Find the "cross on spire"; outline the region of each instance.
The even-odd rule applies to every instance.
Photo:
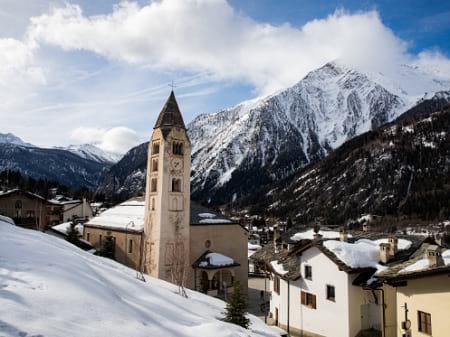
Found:
[[[173,79],[170,84],[168,86],[172,88],[172,92],[173,90],[176,86],[174,83]]]

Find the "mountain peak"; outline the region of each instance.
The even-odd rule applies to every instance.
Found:
[[[24,142],[21,138],[11,133],[0,133],[0,143],[7,144],[11,144],[23,146],[28,147],[35,147],[32,144]]]

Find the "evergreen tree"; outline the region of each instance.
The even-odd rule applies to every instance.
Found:
[[[247,304],[246,299],[241,289],[240,282],[236,281],[233,288],[233,291],[226,306],[225,321],[231,323],[235,324],[247,329],[250,323],[249,319],[246,317],[247,311]]]
[[[115,259],[115,243],[114,239],[111,234],[111,232],[107,232],[107,236],[106,236],[101,248],[97,253],[97,255],[109,258],[111,259]]]
[[[287,218],[286,227],[286,231],[289,231],[293,226],[293,225],[291,217],[289,217]]]
[[[73,220],[70,224],[70,226],[67,232],[66,240],[71,243],[78,246],[80,242],[79,239],[79,234],[76,228],[75,227],[75,223]]]

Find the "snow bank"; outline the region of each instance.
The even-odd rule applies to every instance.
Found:
[[[193,291],[188,291],[188,299],[176,294],[177,287],[169,283],[146,276],[146,283],[137,279],[135,271],[113,261],[86,253],[62,239],[39,232],[16,227],[4,222],[0,223],[0,336],[13,337],[23,336],[68,337],[84,337],[88,336],[105,337],[154,337],[165,336],[187,337],[210,336],[226,337],[237,336],[279,336],[278,332],[266,326],[256,317],[249,315],[251,322],[251,331],[219,320],[223,315],[225,302]]]
[[[290,239],[294,241],[299,241],[304,239],[308,239],[311,240],[314,238],[314,234],[315,234],[313,229],[311,229],[306,231],[297,233],[293,235]],[[335,239],[340,237],[340,233],[337,231],[319,231],[319,234],[323,236],[321,237],[324,239]],[[349,234],[348,233],[348,237],[350,238],[353,236]]]
[[[355,243],[350,243],[333,240],[328,240],[323,243],[324,247],[334,253],[336,257],[348,266],[352,268],[364,268],[369,267],[378,268],[379,256],[379,250],[378,246],[373,244],[365,241],[371,241],[369,240],[360,240]]]

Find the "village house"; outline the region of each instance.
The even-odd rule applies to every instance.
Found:
[[[86,223],[84,227],[84,238],[98,248],[108,234],[114,236],[116,259],[120,262],[147,274],[170,282],[179,283],[179,276],[183,277],[183,283],[189,288],[225,298],[235,280],[239,281],[244,291],[247,291],[248,263],[248,253],[247,249],[248,231],[237,222],[229,219],[190,200],[190,188],[191,146],[183,119],[173,92],[172,91],[158,118],[149,144],[147,173],[145,198],[135,198],[103,212]]]
[[[424,243],[420,249],[415,252],[411,258],[404,262],[393,266],[379,273],[377,277],[382,284],[387,304],[385,316],[390,323],[386,328],[386,337],[417,336],[424,336],[444,337],[449,336],[450,328],[449,314],[450,310],[450,250],[444,250],[436,245]]]
[[[8,217],[14,220],[15,224],[19,226],[43,231],[50,225],[52,208],[50,203],[44,198],[36,194],[20,189],[13,189],[8,191],[0,192],[0,214]]]
[[[87,202],[85,198],[81,200],[73,199],[67,197],[63,195],[56,195],[55,197],[49,200],[50,203],[59,207],[55,207],[60,210],[59,216],[58,223],[62,223],[71,221],[75,218],[83,222],[91,218],[94,213],[91,204]]]
[[[424,238],[404,236],[396,237],[383,233],[363,232],[352,232],[322,231],[316,234],[312,230],[301,233],[297,233],[276,241],[252,255],[256,263],[263,264],[270,276],[270,319],[272,323],[285,329],[295,336],[303,336],[352,337],[372,333],[380,336],[384,334],[386,324],[383,309],[386,304],[382,288],[377,285],[375,273],[382,271],[392,264],[399,263],[407,259],[423,244]]]

